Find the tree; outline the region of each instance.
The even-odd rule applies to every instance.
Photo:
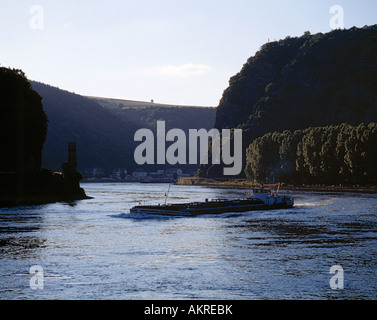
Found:
[[[336,184],[377,184],[377,153],[376,149],[377,141],[377,123],[372,123],[368,125],[362,124],[355,126],[344,124],[333,126],[309,128],[304,130],[297,130],[293,133],[289,131],[270,133],[254,140],[249,146],[247,150],[245,173],[248,178],[260,182],[266,182],[273,174],[277,181],[292,183],[323,184],[331,185]]]
[[[0,171],[5,172],[33,172],[40,171],[42,158],[42,149],[46,138],[47,130],[47,117],[43,109],[42,98],[31,87],[24,73],[20,70],[4,68],[0,68],[0,141],[2,150],[2,154],[0,162]]]

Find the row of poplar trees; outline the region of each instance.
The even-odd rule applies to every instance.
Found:
[[[249,146],[246,153],[246,160],[245,173],[248,178],[255,181],[271,183],[280,182],[300,184],[323,184],[327,185],[342,184],[377,185],[377,122],[355,126],[345,124],[322,127],[310,128],[304,130],[277,132],[267,134],[254,140]]]

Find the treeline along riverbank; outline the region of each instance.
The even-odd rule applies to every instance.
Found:
[[[270,133],[254,140],[247,150],[245,175],[250,179],[256,181],[265,181],[273,179],[290,184],[300,185],[304,184],[315,185],[375,185],[377,178],[377,123],[371,123],[367,125],[363,124],[357,126],[353,126],[345,124],[313,128],[302,130],[278,132]]]
[[[196,177],[189,177],[187,178],[180,178],[176,184],[188,186],[188,185],[218,188],[229,189],[242,189],[249,190],[253,188],[259,188],[262,186],[266,188],[275,188],[277,191],[277,188],[282,191],[296,191],[319,192],[341,192],[360,193],[364,193],[377,194],[377,186],[346,185],[307,185],[303,184],[299,185],[287,184],[256,184],[249,180],[245,179],[233,179],[229,180],[223,179],[211,179]]]

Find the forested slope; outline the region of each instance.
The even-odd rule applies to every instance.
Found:
[[[336,30],[324,34],[320,33],[312,35],[307,31],[303,36],[267,43],[253,56],[249,58],[239,73],[231,78],[217,109],[215,127],[219,129],[228,128],[243,128],[243,162],[246,166],[246,151],[254,140],[268,133],[301,130],[308,128],[345,124],[355,126],[377,122],[377,25],[345,30]],[[200,176],[215,177],[222,171],[215,166],[208,165],[200,168]]]

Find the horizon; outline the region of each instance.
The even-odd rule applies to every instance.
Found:
[[[218,106],[211,106],[189,105],[185,105],[171,104],[161,103],[149,101],[133,100],[120,98],[104,97],[97,96],[83,95],[78,93],[54,86],[51,85],[47,83],[45,83],[31,79],[27,79],[31,84],[36,83],[46,86],[49,86],[55,89],[68,92],[72,94],[79,95],[86,98],[94,100],[94,99],[101,100],[108,100],[121,101],[131,103],[142,104],[147,104],[157,106],[175,107],[198,108],[215,108]],[[0,65],[0,67],[9,68]]]
[[[374,14],[377,10],[377,2],[370,0],[355,2],[348,0],[335,2],[327,0],[306,2],[291,0],[286,2],[253,0],[247,1],[209,0],[173,1],[167,0],[151,1],[96,1],[76,3],[71,0],[62,2],[42,0],[38,4],[28,0],[13,2],[0,0],[3,8],[0,17],[2,50],[0,54],[0,66],[21,69],[29,79],[84,96],[143,102],[154,100],[155,104],[217,107],[231,77],[239,72],[249,57],[253,56],[268,41],[279,41],[288,36],[297,37],[308,31],[313,34],[333,31],[331,24],[335,13],[332,9],[334,5],[340,6],[344,13],[343,29],[376,24]]]

